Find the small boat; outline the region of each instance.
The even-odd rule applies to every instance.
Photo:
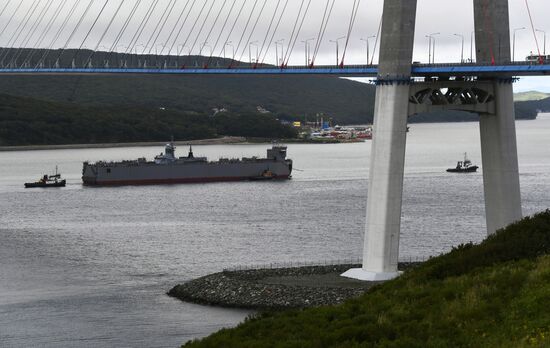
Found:
[[[447,172],[452,173],[470,173],[477,172],[477,171],[479,167],[475,165],[473,165],[471,161],[467,159],[467,155],[465,152],[464,157],[464,161],[458,161],[456,167],[454,168],[447,169]]]
[[[61,187],[65,187],[66,185],[66,181],[65,179],[61,179],[61,174],[58,173],[57,166],[56,167],[56,171],[54,175],[46,175],[48,174],[43,175],[43,177],[36,182],[32,183],[25,183],[25,188],[40,188]]]

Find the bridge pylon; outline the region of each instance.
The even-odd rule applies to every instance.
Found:
[[[384,0],[379,70],[375,107],[367,208],[367,218],[362,269],[349,269],[343,276],[357,279],[373,281],[393,279],[398,275],[398,262],[403,184],[411,74],[417,4],[417,0]]]
[[[480,128],[486,216],[488,234],[493,234],[498,230],[522,218],[522,214],[515,121],[515,112],[513,98],[513,80],[511,76],[500,76],[486,79],[493,81],[495,97],[495,114],[480,114]],[[478,63],[487,64],[509,64],[511,60],[509,16],[508,0],[494,0],[490,1],[474,0],[474,7],[476,42],[476,57]]]
[[[399,275],[398,267],[407,122],[409,115],[421,112],[445,109],[461,110],[479,113],[487,231],[491,234],[522,217],[513,98],[512,77],[500,75],[496,77],[486,76],[474,79],[458,76],[452,81],[436,81],[428,77],[422,83],[412,82],[411,77],[417,0],[385,0],[384,7],[381,41],[379,71],[378,75],[367,207],[367,215],[362,268],[349,270],[342,276],[369,281],[389,280]],[[477,59],[478,63],[495,64],[505,64],[510,62],[510,48],[508,0],[474,0]]]

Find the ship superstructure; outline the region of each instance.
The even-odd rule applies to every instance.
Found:
[[[144,158],[117,162],[108,162],[102,161],[94,163],[84,162],[82,180],[85,185],[96,186],[167,184],[252,180],[260,178],[265,179],[290,179],[292,171],[292,160],[287,158],[287,147],[275,144],[268,150],[266,158],[257,158],[227,159],[223,158],[217,161],[209,162],[206,157],[195,157],[191,146],[187,157],[176,157],[175,152],[176,148],[172,142],[165,146],[165,152],[155,157],[153,161],[148,161]]]

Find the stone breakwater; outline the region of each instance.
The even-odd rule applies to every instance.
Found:
[[[351,268],[361,267],[357,265],[334,265],[332,266],[315,266],[292,268],[254,270],[232,271],[226,271],[202,277],[174,287],[167,294],[171,296],[187,302],[218,306],[257,309],[270,309],[303,308],[338,304],[363,294],[370,288],[380,282],[364,282],[341,277],[340,274]],[[415,265],[409,263],[400,265],[400,269],[404,270]]]

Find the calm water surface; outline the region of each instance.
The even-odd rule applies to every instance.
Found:
[[[166,297],[165,292],[178,283],[232,266],[297,261],[315,261],[360,258],[362,250],[370,147],[369,143],[325,145],[290,145],[288,154],[295,162],[294,179],[287,182],[257,182],[110,188],[83,188],[80,182],[81,161],[132,159],[144,156],[151,158],[162,150],[158,147],[14,152],[0,153],[0,347],[176,347],[187,340],[205,336],[223,327],[234,326],[248,315],[247,311],[219,309],[188,304]],[[485,234],[482,174],[452,175],[444,172],[467,152],[474,163],[480,163],[479,129],[477,123],[413,125],[408,141],[401,249],[402,258],[436,255],[464,242],[482,240]],[[529,214],[550,208],[550,117],[542,116],[538,121],[517,122],[524,213]],[[215,159],[219,157],[264,156],[267,145],[225,145],[195,147],[195,154]],[[24,182],[36,180],[42,173],[53,171],[56,164],[68,181],[67,188],[26,190],[21,187]],[[182,155],[188,150],[180,146],[178,152]]]

